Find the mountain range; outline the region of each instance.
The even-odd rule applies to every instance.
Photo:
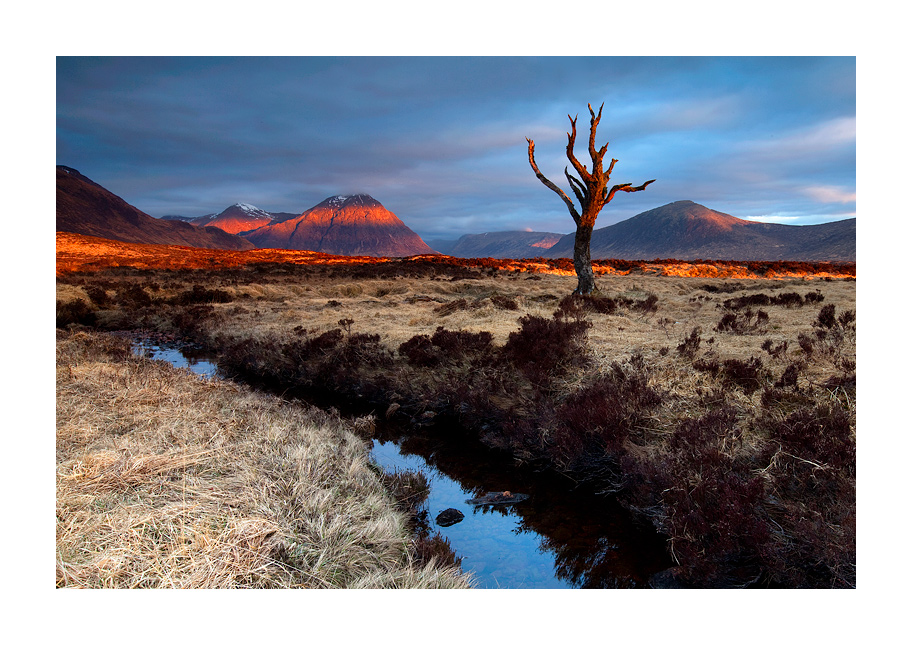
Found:
[[[183,221],[199,227],[208,226],[213,226],[233,234],[239,234],[270,224],[297,217],[296,213],[276,213],[268,212],[246,203],[239,202],[227,208],[219,214],[215,213],[197,217],[192,217],[173,215],[166,215],[161,219]]]
[[[56,169],[56,230],[87,235],[125,242],[174,245],[235,250],[251,249],[255,246],[248,241],[214,227],[196,227],[185,222],[161,220],[146,214],[72,168],[58,165]]]
[[[591,240],[591,258],[641,260],[674,258],[681,260],[711,259],[728,260],[856,261],[856,218],[816,225],[785,225],[747,221],[706,207],[689,200],[682,200],[649,210],[626,220],[594,231]],[[547,258],[573,258],[574,235],[519,231],[464,235],[456,241],[434,241],[431,245],[441,252],[458,257]]]
[[[316,251],[335,255],[399,257],[441,253],[462,258],[570,258],[573,254],[574,234],[521,231],[506,231],[465,235],[455,241],[436,240],[431,247],[397,217],[369,194],[332,196],[300,214],[271,213],[240,201],[220,213],[192,218],[169,216],[159,219],[146,214],[70,167],[57,165],[57,230],[121,241],[238,250],[261,248]],[[646,211],[627,220],[593,231],[590,256],[595,259],[649,260],[654,259],[768,261],[779,260],[855,262],[856,234],[855,218],[817,225],[797,226],[746,221],[684,199]]]
[[[441,253],[457,257],[470,258],[477,257],[511,258],[526,258],[542,256],[562,238],[563,234],[555,233],[520,231],[502,231],[477,234],[467,234],[456,240],[439,240],[429,241],[430,246]]]
[[[682,260],[711,259],[721,260],[760,261],[790,260],[803,261],[856,261],[856,218],[823,224],[798,226],[747,221],[706,207],[688,200],[682,200],[649,210],[626,220],[594,231],[591,240],[591,257],[636,260],[671,258]],[[573,257],[574,234],[567,234],[544,254],[550,258]]]

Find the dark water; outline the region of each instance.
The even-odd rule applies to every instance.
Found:
[[[133,345],[134,352],[151,359],[167,361],[176,367],[186,369],[198,375],[208,378],[216,376],[217,366],[191,350],[173,345],[158,344],[145,340],[139,340]]]
[[[609,496],[599,495],[561,475],[517,466],[509,455],[488,448],[457,430],[432,426],[407,432],[381,424],[373,442],[372,457],[386,471],[411,470],[424,472],[431,488],[426,508],[431,529],[447,538],[456,554],[462,558],[463,571],[472,572],[479,588],[645,588],[651,575],[671,566],[662,537],[649,527],[636,523],[628,512]],[[136,351],[154,359],[164,360],[208,378],[217,374],[215,364],[178,347],[147,342],[135,344]],[[466,500],[491,491],[507,491],[528,495],[527,499],[512,505],[471,506]],[[464,514],[463,520],[446,528],[434,522],[441,511],[452,508]]]
[[[635,523],[628,512],[610,497],[596,494],[561,475],[518,467],[510,457],[464,438],[460,440],[437,438],[433,427],[422,434],[397,441],[375,440],[372,455],[385,470],[408,469],[424,471],[432,489],[426,506],[433,529],[447,538],[462,562],[463,569],[474,573],[478,588],[620,588],[646,587],[649,576],[672,565],[665,551],[665,540],[652,529]],[[493,490],[527,494],[529,498],[513,505],[474,506],[466,501]],[[451,507],[463,513],[464,520],[446,528],[433,522],[439,513]]]

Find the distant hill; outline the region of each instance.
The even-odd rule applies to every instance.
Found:
[[[562,234],[555,233],[520,231],[502,231],[477,234],[467,234],[454,241],[436,241],[430,245],[436,250],[451,256],[466,258],[481,258],[485,257],[502,258],[513,258],[517,259],[544,256],[547,251],[562,238]]]
[[[356,195],[330,197],[298,216],[281,222],[277,222],[240,234],[259,248],[308,250],[337,255],[403,257],[426,254],[437,254],[420,237],[370,195],[360,194]]]
[[[153,244],[162,244],[233,250],[252,249],[254,244],[217,228],[193,226],[185,222],[157,219],[141,211],[72,168],[58,165],[56,173],[56,230],[81,234],[125,242]]]
[[[239,202],[227,208],[220,213],[194,217],[171,215],[163,216],[162,219],[183,221],[199,227],[208,226],[213,226],[233,234],[237,234],[252,230],[259,227],[297,217],[300,214],[290,213],[271,213],[249,204]]]
[[[855,218],[824,224],[799,226],[753,222],[740,219],[684,199],[650,210],[618,223],[594,231],[591,241],[591,258],[607,258],[641,260],[661,258],[733,260],[856,261],[856,227]],[[567,234],[543,255],[553,258],[573,257],[574,234]]]

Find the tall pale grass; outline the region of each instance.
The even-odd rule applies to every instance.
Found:
[[[332,588],[355,587],[465,588],[471,583],[459,570],[414,562],[406,523],[369,463],[365,446],[337,416],[281,401],[228,382],[203,380],[158,362],[133,357],[124,343],[98,334],[61,334],[57,342],[57,480],[56,566],[58,587],[169,588]]]

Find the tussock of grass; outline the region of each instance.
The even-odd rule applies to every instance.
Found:
[[[125,343],[95,334],[77,333],[57,338],[57,586],[62,587],[172,588],[305,587],[467,587],[469,581],[457,569],[419,563],[413,558],[406,521],[368,463],[365,448],[340,419],[315,409],[304,409],[226,382],[208,382],[160,363],[132,357]]]
[[[855,383],[855,282],[851,280],[676,277],[639,273],[600,275],[601,299],[578,304],[563,298],[575,288],[573,275],[462,271],[396,274],[392,264],[369,267],[335,265],[332,271],[262,271],[238,277],[226,269],[212,272],[205,285],[235,293],[235,302],[185,307],[131,304],[92,304],[97,328],[149,328],[191,339],[219,355],[220,366],[264,387],[310,389],[421,423],[427,414],[457,418],[485,444],[511,451],[516,459],[541,462],[616,493],[668,535],[682,580],[701,587],[759,584],[792,587],[851,587],[855,585],[855,456]],[[154,413],[147,408],[131,422],[115,417],[84,424],[70,433],[95,450],[133,451],[132,441],[152,442],[158,456],[186,443],[188,454],[243,442],[249,431],[233,412],[230,423],[212,424],[213,415],[185,405],[185,416],[196,415],[193,432],[162,419],[149,429],[138,421]],[[322,466],[295,455],[296,472],[274,477],[276,482],[298,482],[311,516],[324,518],[359,470],[355,456],[324,474]],[[144,284],[155,298],[169,299],[202,280],[201,276],[149,272],[110,279],[104,276],[83,278],[84,290],[58,280],[58,300],[64,304],[105,287],[109,294],[122,293],[127,283]],[[119,402],[129,410],[159,400],[161,376],[124,370],[125,361],[98,368],[71,360],[67,375],[74,381],[88,369],[120,381]],[[369,529],[356,536],[338,536],[313,553],[299,543],[285,543],[297,563],[323,563],[355,543],[377,541],[381,552],[389,547]],[[351,569],[359,574],[345,583],[386,580],[393,586],[410,579],[355,555]],[[338,529],[327,522],[281,529],[289,536],[332,534]],[[284,432],[267,423],[259,426],[276,446],[288,445]],[[180,466],[183,481],[217,460]],[[764,304],[763,326],[746,310]],[[748,326],[719,324],[728,313]],[[320,585],[340,585],[330,575],[320,574]],[[274,517],[292,517],[296,510],[278,510]],[[136,448],[131,457],[154,453]],[[123,478],[133,463],[124,458]],[[359,498],[373,504],[365,488]],[[195,399],[209,396],[198,387]],[[340,456],[325,455],[328,465]]]

